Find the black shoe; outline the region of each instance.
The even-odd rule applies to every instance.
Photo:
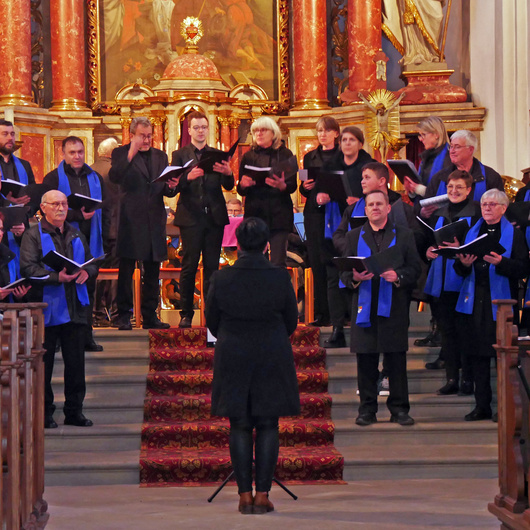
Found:
[[[170,324],[163,322],[157,318],[156,318],[152,320],[151,319],[143,321],[142,326],[143,329],[168,329],[170,328]]]
[[[458,393],[459,391],[458,383],[453,379],[449,379],[446,384],[437,391],[438,396],[439,395],[453,395]]]
[[[314,321],[309,323],[308,325],[310,326],[319,327],[323,327],[330,326],[331,323],[330,323],[329,319],[318,318]]]
[[[441,343],[439,335],[437,330],[430,332],[425,338],[421,339],[417,339],[413,342],[415,346],[426,347],[440,347]]]
[[[391,423],[397,423],[402,426],[410,426],[414,425],[415,421],[408,413],[404,412],[399,412],[396,414],[391,415],[390,420]]]
[[[191,328],[192,326],[192,317],[186,316],[182,316],[179,324],[179,328]]]
[[[474,386],[472,381],[462,381],[458,395],[463,396],[468,395],[472,395],[474,392]]]
[[[58,424],[55,421],[53,417],[54,416],[49,415],[51,416],[46,415],[45,417],[44,426],[45,429],[53,429],[58,428]]]
[[[85,346],[85,351],[97,352],[101,352],[105,348],[99,344],[96,343],[94,339],[91,340],[93,341],[88,342]]]
[[[93,422],[89,419],[88,419],[81,413],[71,416],[66,416],[64,422],[65,425],[70,425],[84,427],[89,427],[93,425]]]
[[[115,323],[119,330],[132,330],[132,326],[131,322],[130,317],[127,313],[127,315],[121,315],[116,318]]]
[[[334,327],[331,335],[328,339],[324,341],[325,348],[341,348],[346,347],[346,342],[344,332],[342,327]]]
[[[429,362],[425,364],[425,368],[429,370],[435,370],[444,369],[445,367],[445,362],[442,358],[438,357],[435,361]]]
[[[360,415],[356,418],[355,423],[360,426],[368,426],[377,422],[377,418],[375,413],[366,413],[362,414],[358,414]]]
[[[489,412],[483,411],[477,408],[476,407],[473,411],[465,416],[465,421],[478,421],[483,420],[492,419],[492,413],[490,410]]]
[[[492,420],[494,423],[498,423],[498,412],[495,412],[492,416]]]

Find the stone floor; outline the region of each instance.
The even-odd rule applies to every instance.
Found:
[[[492,501],[498,488],[496,479],[443,479],[423,480],[416,479],[395,481],[359,481],[339,486],[295,486],[291,488],[300,498],[295,502],[277,487],[273,486],[271,497],[276,507],[276,512],[259,516],[242,516],[237,511],[237,494],[234,486],[227,486],[210,505],[206,500],[214,488],[142,488],[132,485],[104,486],[52,487],[46,488],[45,497],[49,504],[50,520],[45,530],[108,530],[123,529],[132,530],[149,529],[164,530],[186,528],[191,530],[260,529],[288,530],[293,529],[356,529],[379,530],[467,529],[494,530],[500,527],[498,520],[487,511],[487,504]]]

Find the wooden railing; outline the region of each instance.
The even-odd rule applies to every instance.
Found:
[[[1,418],[0,425],[0,432],[2,463],[2,473],[0,483],[1,516],[0,529],[30,529],[43,528],[48,520],[47,503],[43,500],[44,484],[44,367],[43,358],[44,320],[42,310],[45,305],[41,303],[25,304],[7,304],[1,303],[0,308],[4,318],[0,321],[0,380],[1,384],[0,403]]]
[[[497,342],[495,346],[497,354],[498,416],[498,446],[499,492],[488,506],[489,511],[501,521],[501,528],[519,530],[530,528],[530,513],[528,493],[530,444],[529,431],[529,400],[524,387],[522,375],[528,377],[530,341],[519,341],[517,328],[513,323],[512,308],[516,300],[500,300],[494,302],[498,304],[497,321]]]

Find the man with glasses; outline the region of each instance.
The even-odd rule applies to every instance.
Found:
[[[67,195],[57,190],[51,190],[43,195],[40,206],[43,216],[41,222],[27,231],[22,241],[20,263],[22,277],[49,277],[36,284],[29,292],[29,296],[32,301],[44,301],[49,305],[44,310],[45,324],[44,353],[45,375],[45,428],[58,428],[53,416],[55,410],[53,389],[51,385],[56,345],[60,341],[64,365],[64,387],[65,401],[63,410],[65,415],[64,424],[85,427],[92,426],[92,421],[83,416],[82,409],[86,390],[85,379],[85,364],[84,349],[87,324],[87,313],[90,307],[86,283],[97,276],[98,266],[93,263],[73,274],[68,274],[65,269],[57,273],[42,263],[43,257],[50,251],[55,251],[79,263],[84,263],[92,258],[90,248],[82,232],[66,221],[68,209]]]
[[[79,194],[103,201],[105,197],[105,187],[102,177],[85,163],[85,149],[82,139],[73,135],[63,139],[62,146],[63,159],[58,167],[46,175],[43,181],[47,188],[61,190],[67,197],[73,194]],[[88,242],[93,256],[98,257],[104,253],[103,242],[104,225],[108,226],[109,217],[106,210],[98,209],[87,212],[84,207],[80,209],[68,209],[66,220],[81,231]],[[96,284],[96,279],[92,278],[87,284],[90,301],[90,308],[88,312],[88,327],[85,347],[85,351],[102,351],[103,347],[95,342],[92,329],[92,313]]]
[[[170,326],[160,321],[156,314],[159,296],[159,276],[160,262],[167,259],[166,229],[167,217],[163,198],[176,196],[178,179],[171,179],[167,183],[154,181],[168,165],[167,155],[161,150],[151,147],[153,131],[150,121],[145,117],[137,117],[132,120],[130,127],[130,143],[112,150],[110,176],[111,182],[119,184],[121,189],[120,211],[116,250],[116,255],[120,258],[117,301],[118,315],[117,323],[120,330],[132,330],[130,318],[133,305],[132,278],[136,262],[140,260],[143,264],[142,300],[141,304],[142,324],[143,329],[164,329]]]
[[[486,190],[493,189],[504,191],[504,185],[501,176],[493,168],[483,165],[474,155],[478,142],[476,136],[471,132],[467,130],[458,130],[451,136],[449,149],[451,164],[434,175],[428,185],[425,198],[441,195],[447,193],[447,177],[456,169],[469,172],[473,178],[471,199],[479,201]],[[421,213],[422,217],[426,218],[430,217],[437,208],[437,206],[423,207]]]
[[[212,171],[207,172],[196,166],[181,177],[178,189],[180,194],[175,215],[174,224],[179,227],[183,250],[182,265],[179,288],[180,292],[181,320],[178,327],[185,328],[191,327],[194,313],[193,306],[196,274],[201,254],[204,273],[204,295],[208,292],[209,282],[211,274],[218,269],[224,228],[229,222],[225,200],[223,196],[222,188],[228,191],[234,187],[234,177],[228,161],[214,163]],[[190,161],[199,162],[218,150],[207,145],[208,131],[209,127],[207,117],[202,113],[195,111],[188,115],[188,130],[192,142],[173,153],[171,165],[176,166],[183,166]]]

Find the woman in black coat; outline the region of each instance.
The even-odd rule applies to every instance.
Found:
[[[493,346],[496,341],[496,308],[492,304],[493,299],[517,299],[518,281],[527,276],[530,265],[527,245],[523,234],[503,216],[510,201],[505,193],[491,188],[482,195],[481,200],[482,217],[467,233],[465,242],[468,243],[480,235],[486,234],[505,249],[502,254],[491,252],[482,258],[468,254],[458,255],[454,265],[455,271],[464,278],[456,308],[459,315],[457,322],[459,338],[464,352],[469,358],[475,387],[474,389],[476,408],[464,417],[466,421],[476,421],[492,418],[491,402],[492,398],[490,371],[491,358],[496,356]],[[516,312],[514,322],[518,321]]]
[[[271,264],[263,255],[268,246],[269,230],[260,218],[246,218],[235,231],[240,251],[236,264],[213,273],[207,299],[206,310],[207,326],[217,338],[215,350],[212,398],[212,415],[230,418],[230,453],[240,496],[239,510],[243,513],[263,513],[274,510],[268,498],[279,450],[278,417],[300,414],[299,394],[290,336],[296,329],[298,316],[296,298],[287,271]],[[252,495],[253,432],[256,428],[255,464],[256,476],[256,496]]]
[[[257,217],[263,219],[268,225],[270,232],[270,259],[274,265],[286,267],[286,257],[288,236],[293,227],[293,204],[290,196],[297,189],[296,171],[273,176],[265,179],[265,185],[257,185],[255,181],[245,173],[245,166],[266,167],[274,167],[293,156],[292,152],[282,143],[280,130],[277,124],[272,118],[262,116],[252,123],[251,132],[253,137],[251,150],[244,154],[241,160],[239,171],[239,182],[237,186],[237,192],[245,198],[244,217]]]
[[[314,295],[314,307],[315,321],[310,325],[327,326],[330,322],[329,309],[327,297],[327,286],[326,263],[330,258],[325,256],[324,244],[325,209],[318,205],[316,199],[318,193],[315,179],[308,179],[300,184],[299,191],[306,199],[304,210],[304,222],[309,263],[313,273]],[[316,149],[310,151],[304,156],[303,163],[304,169],[329,167],[332,160],[338,153],[338,139],[340,135],[340,127],[337,121],[331,116],[323,116],[316,122],[316,128],[319,145]]]

